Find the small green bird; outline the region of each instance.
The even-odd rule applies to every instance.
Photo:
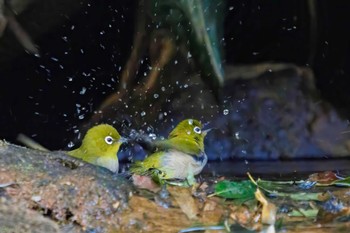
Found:
[[[172,183],[169,181],[176,179],[186,180],[189,185],[194,184],[194,176],[200,173],[207,162],[207,156],[204,150],[204,139],[206,135],[210,130],[202,130],[202,124],[198,120],[192,119],[186,119],[179,123],[170,133],[168,139],[164,140],[155,141],[156,152],[150,155],[143,161],[138,161],[131,165],[130,170],[133,174],[151,176],[156,181],[162,184],[165,183]]]
[[[81,159],[89,163],[103,167],[107,168],[113,172],[118,172],[119,164],[117,154],[119,150],[121,144],[127,140],[121,136],[116,129],[110,125],[106,124],[100,124],[89,129],[83,139],[80,147],[74,150],[66,152],[72,156]]]

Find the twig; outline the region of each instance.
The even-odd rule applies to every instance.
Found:
[[[47,152],[49,151],[48,149],[44,147],[40,144],[29,137],[25,135],[20,133],[17,137],[17,141],[21,142],[21,143],[30,148],[38,150]]]

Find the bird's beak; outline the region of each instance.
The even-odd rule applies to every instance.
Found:
[[[124,137],[121,137],[118,142],[123,143],[129,142],[128,141],[128,139]]]
[[[214,128],[208,128],[210,129],[203,130],[202,133],[205,137],[206,136],[208,132],[209,132]]]

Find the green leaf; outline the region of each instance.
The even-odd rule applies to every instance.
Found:
[[[346,178],[339,180],[334,181],[332,184],[333,185],[339,186],[350,187],[350,177],[346,177]]]
[[[220,182],[215,185],[215,195],[226,198],[235,199],[249,199],[254,198],[254,194],[256,190],[256,186],[250,181],[243,181],[237,182],[224,180]]]
[[[283,195],[281,194],[278,196],[287,196],[294,200],[301,201],[309,201],[313,200],[318,201],[320,200],[319,196],[323,194],[319,192],[317,193],[309,193],[301,192],[299,193],[295,193],[289,194],[283,193]]]
[[[293,210],[290,214],[289,212],[288,216],[295,217],[300,217],[315,218],[317,215],[319,210],[317,209],[299,209],[297,210]]]
[[[190,53],[193,57],[195,62],[202,72],[203,79],[214,89],[222,86],[224,82],[224,72],[222,64],[222,52],[221,39],[223,36],[223,29],[226,10],[225,4],[225,0],[152,0],[152,10],[153,20],[158,22],[158,26],[170,29],[177,37],[177,41],[182,44],[189,44]]]
[[[257,183],[260,188],[269,193],[287,192],[289,191],[294,192],[297,187],[293,184],[296,184],[292,181],[273,181],[263,180],[259,179],[258,181],[257,179]]]
[[[295,184],[300,184],[306,181],[301,180],[297,181],[276,181],[260,180],[260,178],[257,182],[259,186],[260,187],[265,190],[271,192],[275,192],[282,191],[286,192],[287,191],[295,191]],[[342,179],[339,179],[329,183],[318,183],[315,185],[324,187],[331,186],[335,186],[350,187],[350,176]]]
[[[298,186],[294,185],[301,182],[297,181],[299,182],[289,181],[274,181],[258,180],[257,183],[259,187],[270,195],[281,197],[288,197],[294,200],[301,201],[315,200],[319,200],[321,193],[317,192],[318,193],[312,193],[314,192],[307,193],[303,191],[302,192],[298,192]]]
[[[296,201],[310,201],[312,200],[319,201],[322,194],[321,192],[308,192],[302,191],[298,192],[298,188],[293,181],[274,181],[258,180],[257,183],[260,189],[262,190],[270,196],[279,197],[286,197]],[[246,199],[255,198],[254,194],[256,190],[256,186],[252,182],[247,180],[238,182],[224,180],[220,182],[215,185],[215,195],[226,198],[237,199]]]

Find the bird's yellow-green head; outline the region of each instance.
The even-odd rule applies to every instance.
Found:
[[[83,139],[80,147],[74,150],[67,152],[72,156],[79,158],[87,162],[100,166],[107,168],[113,172],[117,172],[119,167],[117,153],[119,149],[121,144],[126,140],[121,137],[117,130],[113,126],[106,124],[100,124],[89,129]]]
[[[210,130],[211,129],[205,130],[203,130],[203,126],[201,122],[197,120],[193,119],[188,119],[181,121],[170,133],[168,139],[174,143],[181,144],[182,151],[193,154],[199,154],[200,152],[204,152],[204,139],[207,134]]]

